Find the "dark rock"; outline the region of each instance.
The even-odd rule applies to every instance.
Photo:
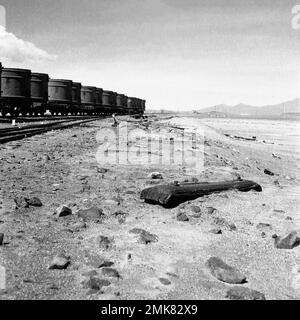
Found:
[[[217,209],[216,209],[212,207],[207,207],[206,209],[206,213],[209,214],[209,215],[214,213]]]
[[[136,234],[140,236],[139,238],[139,242],[143,244],[148,244],[152,242],[157,242],[158,240],[158,236],[147,231],[139,228],[135,228],[131,230],[130,229],[129,233]]]
[[[4,238],[4,234],[2,233],[0,233],[0,246],[3,245]]]
[[[299,237],[297,232],[296,231],[292,231],[294,232],[289,233],[286,237],[282,238],[275,235],[273,237],[275,240],[275,247],[279,249],[292,249],[300,245],[300,237]]]
[[[170,285],[171,285],[171,281],[165,278],[159,278],[159,280],[162,284],[167,286]]]
[[[148,232],[143,232],[145,233],[140,234],[139,242],[143,244],[149,244],[153,242],[157,242],[158,241],[158,237],[155,235]]]
[[[98,168],[97,171],[98,173],[103,174],[107,173],[108,171],[108,169],[104,168]]]
[[[103,267],[105,268],[102,268],[102,274],[105,276],[115,278],[121,278],[121,277],[118,271],[115,269],[107,267]]]
[[[28,202],[27,202],[25,197],[16,197],[15,199],[14,197],[14,202],[15,202],[18,209],[26,208],[30,207],[29,206]]]
[[[275,174],[271,171],[267,169],[264,169],[264,173],[267,175],[274,176]]]
[[[103,215],[103,210],[98,208],[94,206],[88,209],[83,209],[78,211],[77,213],[79,217],[85,220],[99,220]]]
[[[284,219],[287,220],[292,221],[294,219],[292,217],[288,216]]]
[[[100,248],[101,248],[105,250],[107,250],[111,249],[114,241],[113,238],[105,237],[107,236],[100,236],[98,237],[98,241]]]
[[[60,206],[60,207],[56,209],[55,214],[58,217],[65,217],[71,215],[72,215],[72,210],[66,206]]]
[[[228,298],[231,300],[266,300],[265,295],[257,291],[244,287],[235,286],[227,291],[226,298]]]
[[[70,264],[70,258],[63,254],[59,254],[61,255],[56,256],[52,261],[49,267],[49,270],[53,270],[56,269],[60,270],[67,269],[67,268]]]
[[[148,178],[153,179],[158,179],[162,180],[163,178],[162,174],[158,172],[153,172],[149,174],[148,177]]]
[[[110,267],[115,264],[114,263],[114,262],[97,257],[91,257],[90,262],[89,260],[89,264],[95,268],[97,268]]]
[[[232,231],[236,231],[237,229],[236,225],[234,223],[230,223],[232,224],[228,224],[230,225],[228,226],[231,232]]]
[[[211,230],[208,232],[215,234],[222,234],[222,230],[220,228],[216,228]]]
[[[85,222],[77,222],[71,225],[70,226],[70,227],[73,232],[77,232],[81,230],[86,228],[86,226],[87,226]]]
[[[200,213],[201,211],[200,207],[198,206],[191,206],[191,211],[195,213]]]
[[[262,230],[268,229],[272,229],[272,228],[271,224],[265,223],[259,223],[256,227],[257,229]]]
[[[178,212],[176,216],[177,221],[185,222],[189,221],[189,219],[187,215],[183,212]]]
[[[111,284],[110,281],[109,281],[105,279],[100,279],[94,276],[92,276],[84,283],[84,287],[93,290],[98,291],[102,290],[103,287],[107,287],[108,286]]]
[[[246,282],[246,276],[236,269],[228,265],[222,260],[219,258],[215,257],[211,257],[206,263],[206,265],[209,269],[212,275],[220,281],[232,284],[241,284]]]
[[[29,206],[33,206],[38,207],[44,206],[43,205],[40,199],[36,197],[32,197],[34,198],[26,199],[26,200]]]

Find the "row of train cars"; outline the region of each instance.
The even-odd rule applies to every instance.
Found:
[[[34,73],[29,70],[21,69],[3,68],[0,62],[0,74],[1,78],[0,87],[0,110],[1,116],[35,116],[48,114],[55,115],[110,115],[114,114],[121,115],[126,115],[143,116],[146,106],[146,101],[138,98],[131,97],[111,91],[107,91],[93,86],[84,86],[80,83],[69,80],[57,79],[50,79],[48,74],[38,73]]]

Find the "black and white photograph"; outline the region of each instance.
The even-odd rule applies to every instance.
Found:
[[[116,319],[148,316],[185,315],[200,319],[201,301],[215,300],[300,300],[300,0],[0,0],[0,304],[11,301],[96,301],[98,317],[112,316]],[[144,301],[144,307],[138,307],[138,301]]]

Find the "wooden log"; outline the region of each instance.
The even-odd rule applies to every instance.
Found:
[[[260,192],[262,191],[262,187],[258,184],[252,181],[246,180],[236,180],[234,181],[227,181],[208,183],[193,183],[175,184],[159,185],[145,189],[141,192],[141,199],[143,199],[148,203],[153,203],[159,204],[165,207],[176,207],[181,203],[185,202],[189,200],[193,200],[202,196],[210,194],[234,189],[239,191],[246,192],[253,190]]]

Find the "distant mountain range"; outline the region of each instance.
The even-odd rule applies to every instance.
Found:
[[[233,106],[223,104],[203,109],[197,110],[197,113],[220,113],[227,114],[228,116],[232,115],[237,116],[253,116],[257,117],[274,116],[279,117],[285,114],[300,114],[300,99],[298,98],[293,100],[273,105],[268,105],[259,107],[245,104],[240,104]]]

